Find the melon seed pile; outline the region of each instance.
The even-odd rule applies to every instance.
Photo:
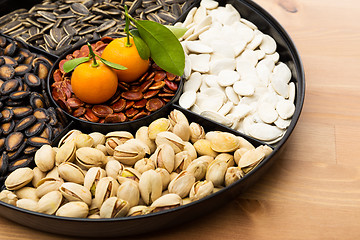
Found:
[[[199,8],[193,8],[189,13],[183,23],[177,25],[189,28],[182,39],[182,44],[187,56],[185,74],[187,80],[184,86],[184,91],[178,103],[183,107],[260,140],[270,144],[276,143],[281,139],[289,125],[295,110],[294,100],[295,96],[295,82],[290,82],[292,74],[288,66],[279,61],[279,55],[276,51],[277,46],[274,39],[258,30],[257,26],[240,16],[239,12],[229,3],[224,7],[218,6],[218,2],[211,0],[202,0]]]
[[[27,167],[17,169],[9,175],[5,182],[6,189],[0,193],[0,200],[13,205],[33,211],[67,217],[94,218],[107,218],[142,215],[172,208],[200,199],[211,194],[216,191],[237,181],[259,164],[262,160],[272,152],[272,148],[265,145],[255,147],[243,138],[226,132],[212,131],[205,133],[203,127],[193,121],[190,125],[188,119],[181,111],[173,110],[167,118],[160,118],[154,121],[147,127],[140,127],[134,137],[131,133],[124,131],[111,132],[106,135],[99,133],[84,134],[77,130],[70,131],[60,142],[58,148],[47,145],[42,146],[35,154],[36,167],[32,169]]]

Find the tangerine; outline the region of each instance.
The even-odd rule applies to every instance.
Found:
[[[118,79],[116,73],[112,69],[108,67],[104,64],[98,60],[98,66],[92,66],[93,62],[92,61],[88,61],[77,66],[73,72],[71,79],[71,83],[72,89],[75,95],[81,100],[86,103],[93,104],[97,104],[102,103],[110,99],[115,93],[117,89],[118,83]]]
[[[125,70],[114,70],[117,74],[119,81],[126,82],[132,82],[138,79],[148,70],[149,66],[149,59],[145,60],[141,58],[135,46],[133,38],[130,37],[131,46],[126,46],[127,40],[126,36],[125,38],[119,38],[115,39],[106,46],[103,52],[101,57],[111,62],[119,64],[128,68]]]

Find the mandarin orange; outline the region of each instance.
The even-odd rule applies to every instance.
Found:
[[[110,99],[115,93],[117,89],[118,83],[118,79],[116,73],[110,68],[101,62],[97,61],[100,66],[94,67],[92,66],[93,62],[92,61],[88,61],[77,66],[72,74],[71,79],[71,83],[72,89],[76,96],[81,100],[86,103],[93,104],[97,104],[102,103]]]
[[[145,60],[140,57],[133,40],[133,38],[130,39],[131,46],[126,46],[127,40],[126,37],[115,39],[108,44],[104,50],[101,57],[111,62],[119,64],[128,68],[125,70],[115,70],[117,74],[119,81],[126,82],[132,82],[138,79],[148,70],[149,66],[149,59]]]

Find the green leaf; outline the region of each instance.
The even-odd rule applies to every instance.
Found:
[[[124,70],[128,69],[126,67],[119,64],[113,63],[104,59],[100,57],[101,62],[102,62],[106,65],[112,68],[119,70]]]
[[[64,63],[63,68],[66,73],[70,72],[75,68],[82,63],[89,61],[91,59],[88,57],[83,57],[79,58],[76,58],[68,61]]]
[[[150,55],[150,50],[149,48],[141,37],[138,31],[134,29],[130,31],[130,32],[132,36],[136,47],[139,54],[141,58],[145,60],[149,59]]]
[[[188,29],[184,27],[180,27],[168,25],[165,26],[178,38],[178,39],[182,37]]]
[[[142,39],[145,41],[150,50],[150,56],[158,66],[169,72],[179,76],[183,75],[185,64],[185,58],[183,49],[180,43],[174,34],[166,27],[158,23],[152,21],[144,20],[136,20],[135,23]]]

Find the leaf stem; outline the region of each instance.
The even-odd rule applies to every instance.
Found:
[[[87,46],[88,44],[90,58],[94,59],[93,60],[92,67],[98,67],[99,65],[99,63],[97,63],[95,53],[93,51],[91,46],[89,42],[87,42]]]
[[[130,42],[130,35],[129,30],[130,20],[128,16],[128,12],[127,5],[124,6],[125,12],[126,23],[124,31],[125,31],[127,36],[127,40],[125,45],[126,47],[130,47],[133,45]]]

